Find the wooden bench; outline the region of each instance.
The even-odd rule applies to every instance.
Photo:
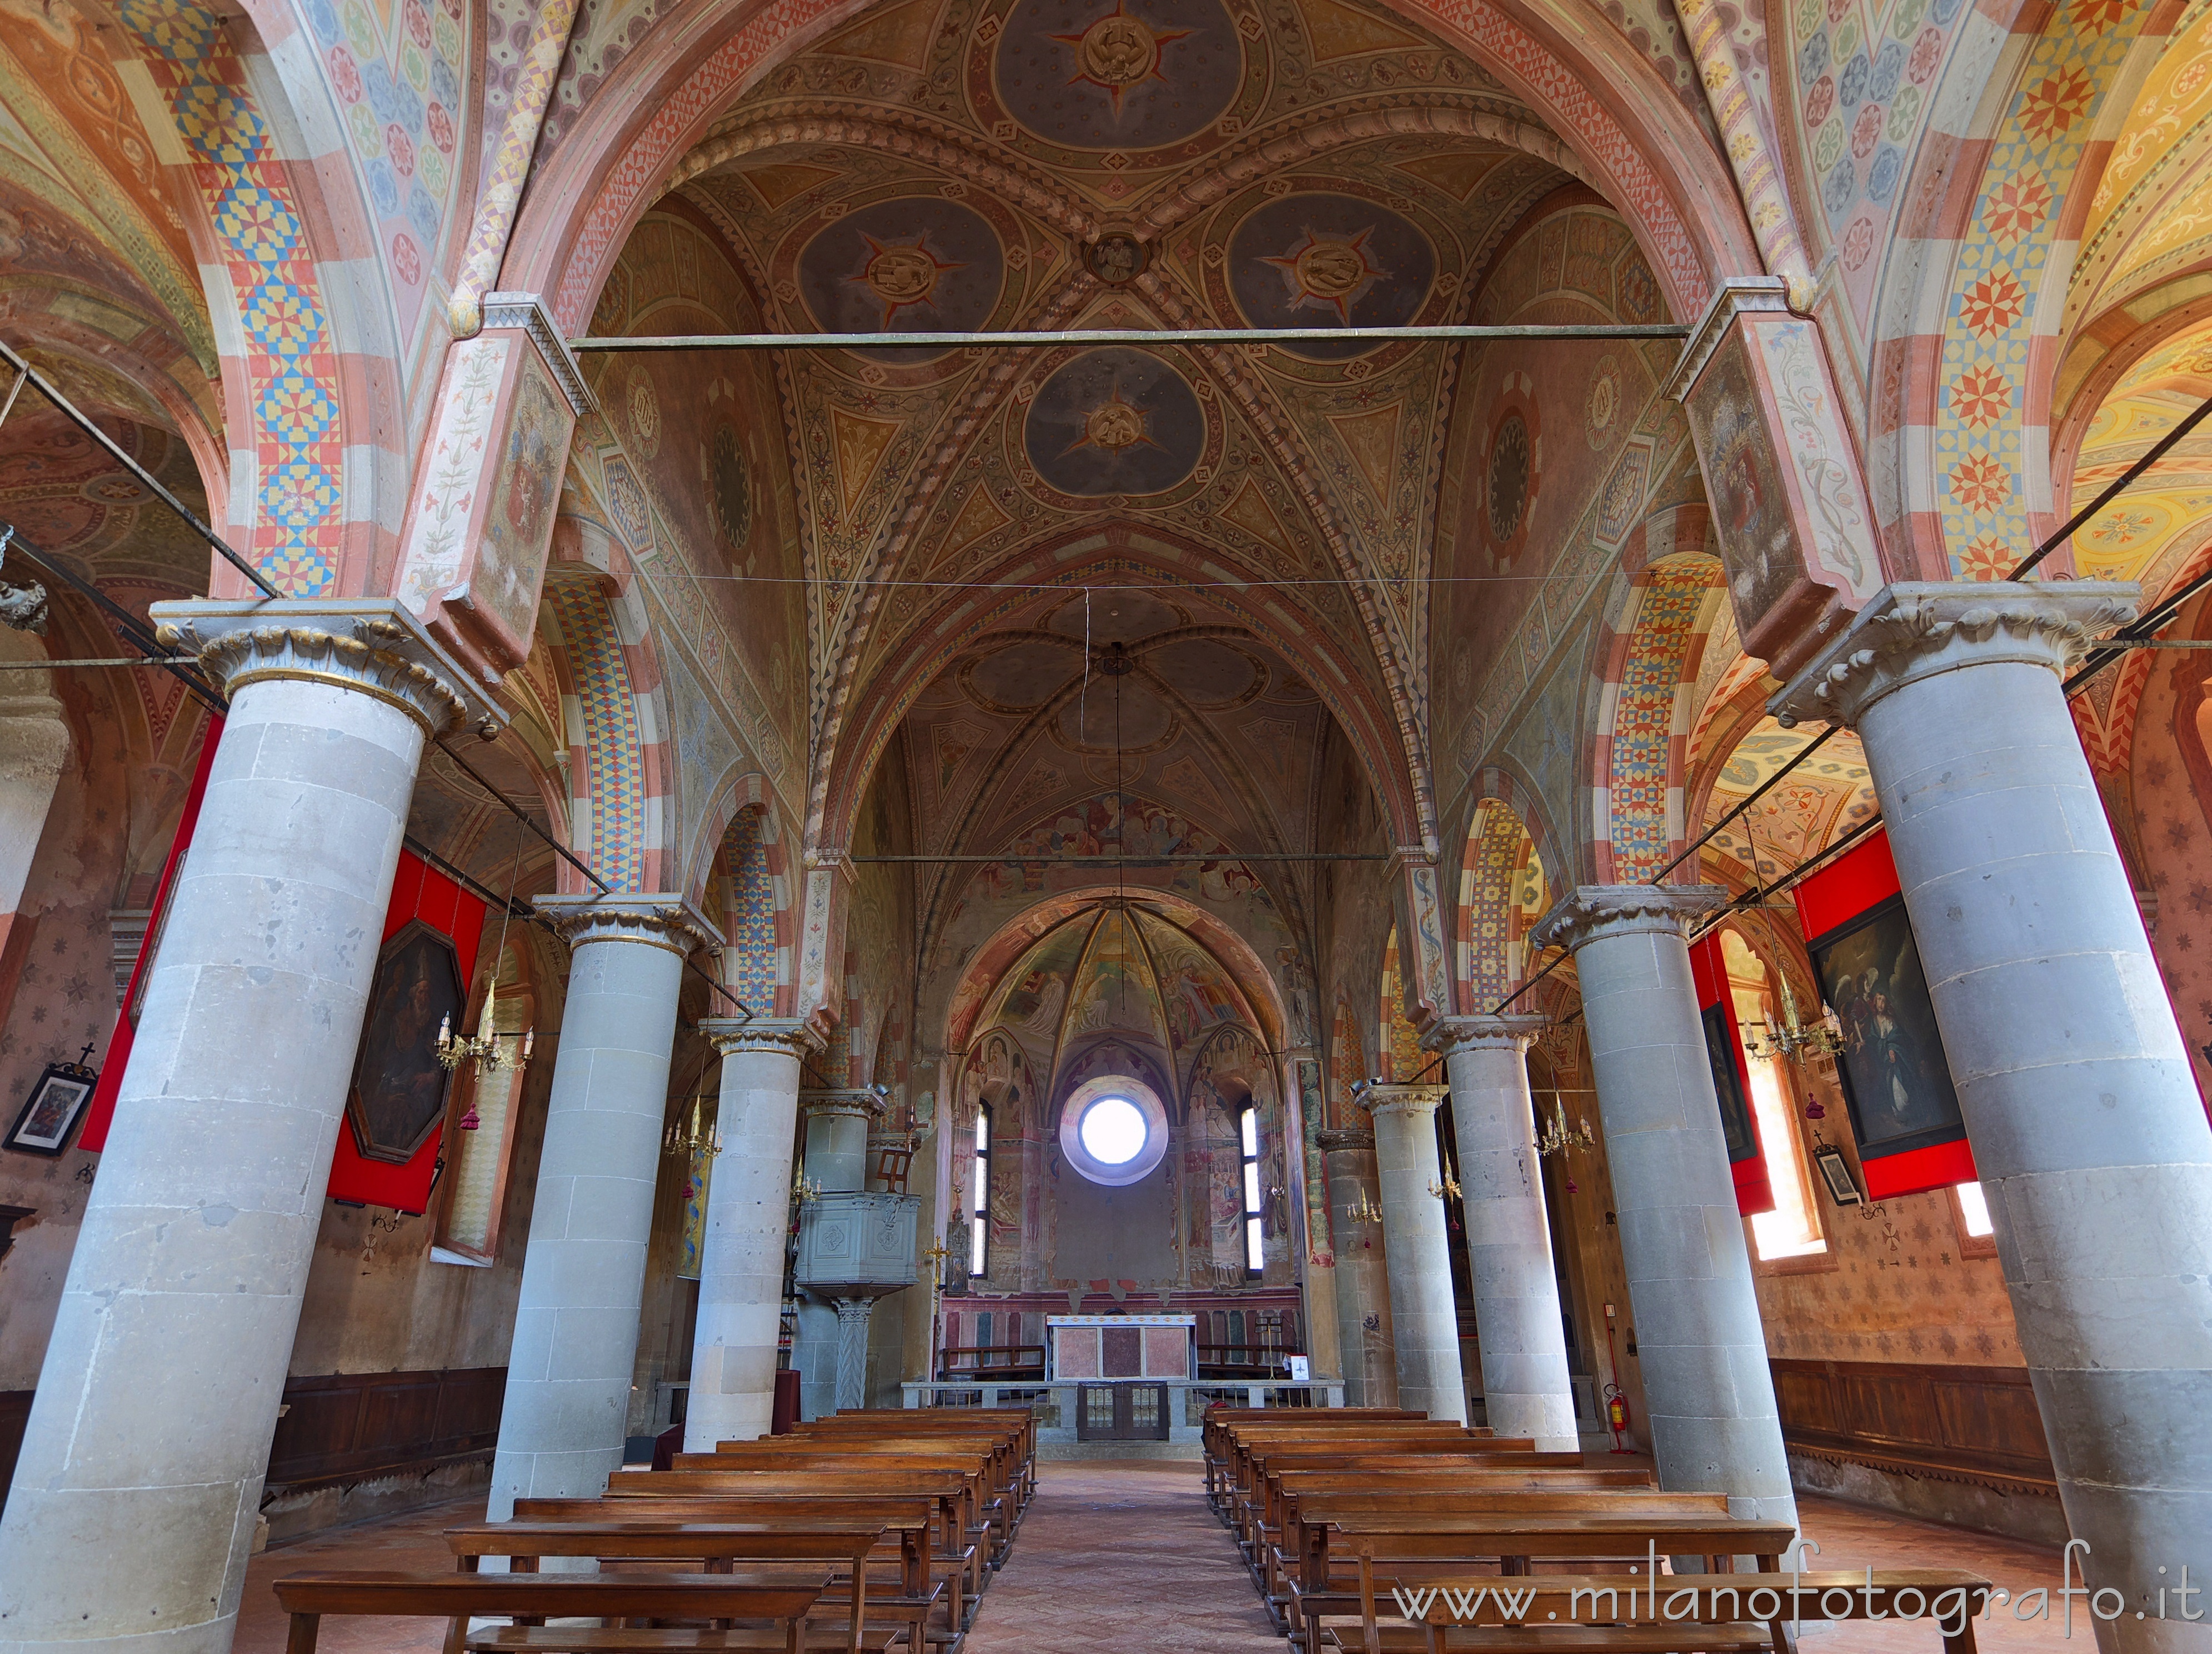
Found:
[[[783,1523],[800,1527],[872,1526],[884,1535],[871,1559],[878,1571],[887,1572],[891,1593],[942,1604],[941,1626],[930,1633],[933,1643],[951,1640],[971,1621],[975,1601],[963,1589],[974,1549],[934,1554],[933,1537],[943,1526],[939,1507],[933,1499],[860,1493],[823,1494],[787,1489],[780,1493],[686,1498],[556,1499],[518,1499],[514,1508],[515,1523],[649,1523],[661,1524]],[[933,1563],[943,1564],[943,1578],[937,1578]]]
[[[511,1572],[535,1573],[543,1557],[590,1558],[599,1562],[697,1562],[708,1574],[732,1574],[738,1562],[844,1562],[849,1588],[836,1597],[835,1574],[822,1601],[826,1606],[835,1599],[849,1604],[848,1647],[851,1654],[887,1647],[904,1629],[902,1623],[872,1639],[867,1635],[867,1563],[884,1531],[880,1527],[826,1528],[754,1523],[694,1524],[603,1521],[585,1523],[478,1523],[447,1529],[447,1542],[462,1572],[477,1572],[485,1555],[507,1557]],[[918,1627],[911,1645],[918,1651],[921,1645]]]
[[[1569,1576],[1566,1583],[1620,1590],[1632,1579],[1649,1578],[1662,1559],[1671,1554],[1756,1558],[1761,1572],[1771,1574],[1797,1537],[1794,1523],[1731,1518],[1722,1499],[1719,1511],[1696,1514],[1597,1515],[1585,1512],[1506,1511],[1464,1514],[1419,1513],[1406,1516],[1342,1513],[1326,1523],[1357,1565],[1358,1586],[1349,1592],[1329,1586],[1297,1592],[1297,1617],[1305,1628],[1307,1654],[1316,1654],[1315,1634],[1326,1621],[1358,1614],[1365,1654],[1380,1654],[1377,1592],[1424,1589],[1480,1560],[1497,1563],[1500,1571],[1484,1584],[1521,1589],[1531,1561],[1621,1560],[1638,1572],[1626,1575]],[[1307,1512],[1306,1531],[1315,1530],[1315,1513]]]
[[[607,1498],[697,1499],[731,1495],[919,1495],[931,1498],[940,1513],[942,1550],[961,1555],[969,1566],[968,1595],[980,1596],[985,1583],[987,1554],[976,1536],[984,1531],[977,1518],[979,1476],[975,1471],[900,1469],[887,1465],[860,1470],[841,1459],[837,1469],[815,1470],[802,1478],[785,1470],[744,1467],[696,1471],[617,1471],[609,1475]]]
[[[774,1578],[732,1574],[494,1574],[463,1572],[428,1574],[386,1571],[295,1572],[273,1582],[280,1608],[290,1616],[286,1654],[314,1654],[322,1618],[331,1616],[422,1617],[448,1621],[443,1654],[738,1654],[762,1650],[800,1654],[809,1647],[805,1619],[829,1582],[824,1569],[808,1580],[788,1572]],[[707,1622],[708,1628],[620,1626],[606,1622],[629,1619],[678,1619]],[[506,1617],[514,1624],[470,1630],[473,1619]],[[554,1626],[527,1623],[551,1619],[600,1622]]]

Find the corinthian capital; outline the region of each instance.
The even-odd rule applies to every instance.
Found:
[[[1554,906],[1531,932],[1531,945],[1539,948],[1559,944],[1576,952],[1592,941],[1617,935],[1669,931],[1684,934],[1690,922],[1727,900],[1727,891],[1720,885],[1578,885]]]
[[[197,657],[204,672],[231,696],[252,684],[270,680],[316,681],[363,694],[402,710],[421,725],[428,740],[465,725],[504,725],[507,715],[481,685],[433,640],[402,606],[392,600],[265,599],[238,602],[204,600],[156,603],[150,611],[163,645]]]
[[[684,897],[678,894],[617,891],[610,894],[560,895],[537,897],[535,904],[572,948],[591,943],[623,942],[653,946],[686,956],[698,948],[720,949],[723,940],[718,929]]]
[[[1549,1019],[1540,1014],[1450,1016],[1436,1019],[1421,1039],[1424,1047],[1449,1054],[1462,1049],[1523,1049],[1548,1025]]]
[[[2077,666],[2097,636],[2133,618],[2140,607],[2141,587],[2134,583],[2093,581],[2036,582],[1898,582],[1883,588],[1843,632],[1768,703],[1770,712],[1786,727],[1805,720],[1855,726],[1866,709],[1893,690],[1941,672],[1997,661],[2032,664],[2063,677]]]

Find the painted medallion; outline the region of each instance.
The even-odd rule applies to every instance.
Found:
[[[1005,274],[1000,239],[981,216],[963,205],[938,198],[919,197],[879,201],[841,216],[809,242],[799,258],[799,285],[808,312],[826,331],[971,331],[986,321],[999,300]],[[894,350],[863,353],[879,360],[913,360],[921,353]]]
[[[1437,256],[1428,239],[1411,222],[1387,208],[1347,195],[1314,193],[1286,196],[1258,207],[1237,228],[1231,240],[1231,291],[1243,320],[1255,327],[1379,326],[1406,325],[1419,314],[1434,284]],[[1382,347],[1371,344],[1295,344],[1283,348],[1310,360],[1343,360]]]
[[[1182,375],[1159,357],[1139,350],[1109,346],[1088,352],[1055,370],[1032,399],[1024,429],[1024,443],[1030,463],[1046,484],[1062,493],[1084,497],[1152,495],[1165,491],[1182,481],[1196,465],[1206,434],[1198,397]]]
[[[1229,108],[1238,91],[1243,59],[1237,31],[1222,0],[1020,0],[1007,18],[996,46],[994,65],[998,96],[1014,120],[1046,142],[1072,149],[1112,151],[1151,149],[1177,143],[1200,132]]]

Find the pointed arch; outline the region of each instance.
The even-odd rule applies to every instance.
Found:
[[[1486,1014],[1526,982],[1529,960],[1528,933],[1549,905],[1554,893],[1534,838],[1510,801],[1492,796],[1479,804],[1469,825],[1461,878],[1455,940],[1455,975],[1460,1008],[1468,1014]]]
[[[1672,507],[1645,520],[1630,549],[1632,566],[1608,639],[1600,640],[1606,666],[1596,694],[1590,799],[1589,866],[1596,883],[1628,883],[1656,877],[1682,840],[1682,786],[1698,663],[1724,600],[1719,558],[1712,552],[1710,513],[1703,502]]]

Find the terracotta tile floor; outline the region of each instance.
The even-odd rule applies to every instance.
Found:
[[[1037,1490],[1009,1560],[984,1598],[964,1654],[1280,1654],[1287,1646],[1271,1629],[1232,1538],[1206,1506],[1201,1468],[1197,1462],[1092,1462],[1040,1463]]]
[[[1085,1654],[1109,1646],[1118,1654],[1270,1654],[1285,1646],[1272,1634],[1230,1536],[1206,1510],[1197,1464],[1092,1462],[1039,1465],[1039,1488],[1008,1564],[991,1586],[966,1646],[969,1654]],[[2017,1591],[2057,1584],[2056,1551],[1930,1524],[1829,1499],[1808,1497],[1800,1501],[1804,1528],[1824,1548],[1816,1566],[1844,1568],[1936,1564],[1973,1569]],[[281,1574],[307,1567],[445,1569],[450,1562],[440,1536],[443,1527],[482,1516],[481,1496],[313,1537],[252,1559],[242,1606],[236,1654],[283,1654],[286,1627],[269,1586]],[[319,1647],[328,1654],[437,1654],[442,1629],[427,1621],[391,1620],[326,1621]],[[1942,1645],[1934,1627],[1860,1624],[1807,1632],[1807,1654],[1935,1654]],[[2018,1623],[2004,1606],[1976,1627],[1978,1647],[1999,1654],[2093,1649],[2085,1620],[2069,1642],[2057,1619]]]

